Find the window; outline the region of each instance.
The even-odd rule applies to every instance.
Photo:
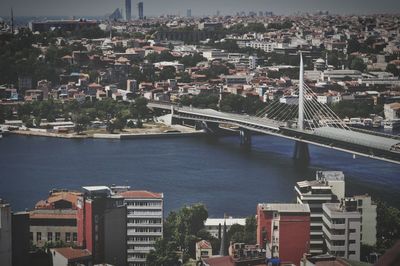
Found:
[[[37,232],[36,235],[36,239],[37,241],[41,241],[41,232]]]
[[[349,240],[349,244],[355,244],[357,242],[354,240]]]
[[[363,204],[363,202],[360,198],[358,201],[358,206],[362,206]]]
[[[47,241],[52,242],[53,240],[53,233],[52,232],[48,232],[47,237]]]
[[[33,241],[33,232],[30,232],[30,241]]]
[[[68,232],[65,234],[65,238],[66,242],[70,242],[71,240],[71,234],[72,233]]]
[[[56,241],[60,241],[60,232],[56,232],[55,235],[55,239]]]
[[[73,241],[76,242],[77,240],[77,234],[75,231],[73,234]]]

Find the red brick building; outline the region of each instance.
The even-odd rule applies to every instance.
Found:
[[[300,261],[304,253],[309,253],[310,231],[310,210],[308,204],[259,204],[257,207],[257,242],[262,248],[266,248],[266,254],[267,258],[278,258],[283,262],[291,262],[299,266]]]

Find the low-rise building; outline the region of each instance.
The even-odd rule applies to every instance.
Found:
[[[205,240],[202,240],[196,243],[196,261],[200,261],[201,259],[208,258],[212,256],[212,247],[211,243]]]
[[[47,243],[61,243],[61,242],[72,245],[77,243],[77,211],[76,207],[77,199],[82,194],[78,192],[53,190],[47,199],[38,202],[33,210],[29,212],[30,236],[33,246],[42,247]]]
[[[275,203],[271,204],[258,204],[257,209],[257,243],[259,247],[266,250],[266,257],[270,259],[273,258],[278,258],[282,261],[298,264],[305,253],[309,253],[310,245],[310,209],[308,204],[294,204]]]
[[[50,249],[52,258],[53,266],[69,266],[73,265],[88,266],[92,266],[92,259],[91,254],[88,250],[84,249],[76,249],[69,247],[65,247],[63,248],[58,248]]]

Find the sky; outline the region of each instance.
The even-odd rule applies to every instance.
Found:
[[[144,11],[146,16],[156,16],[164,14],[169,14],[186,15],[186,10],[191,8],[194,16],[215,14],[219,9],[222,15],[229,14],[234,14],[239,11],[271,11],[277,14],[289,15],[299,11],[302,12],[313,12],[321,10],[326,10],[335,14],[360,14],[383,13],[400,13],[400,0],[290,0],[142,0],[144,3]],[[124,0],[0,0],[0,16],[9,16],[10,8],[13,7],[15,16],[100,16],[111,13],[117,8],[124,8]],[[137,10],[136,5],[139,0],[132,0],[132,4],[133,16],[137,16]]]

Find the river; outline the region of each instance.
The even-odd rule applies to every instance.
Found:
[[[346,174],[346,195],[366,193],[389,202],[393,206],[400,207],[400,165],[363,158],[353,159],[352,155],[310,145],[311,160],[310,167],[298,167],[292,159],[294,142],[271,136],[254,136],[251,152],[240,147],[238,137],[233,136],[214,139],[203,137],[173,138],[161,139],[111,140],[89,139],[77,140],[9,135],[0,140],[0,197],[11,203],[14,210],[32,209],[37,201],[46,198],[49,191],[53,188],[79,189],[86,185],[129,185],[133,189],[144,189],[164,193],[165,213],[187,204],[201,202],[206,204],[211,217],[222,217],[225,213],[232,216],[247,216],[255,213],[257,202],[295,202],[295,193],[293,187],[297,181],[314,178],[316,170],[340,170]]]

